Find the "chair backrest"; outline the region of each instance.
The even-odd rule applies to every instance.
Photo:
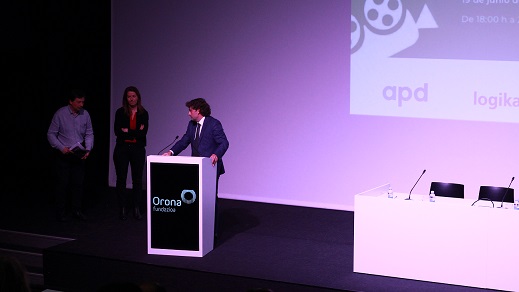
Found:
[[[462,184],[455,183],[435,182],[431,182],[430,191],[434,191],[436,196],[450,197],[457,198],[464,198],[464,185]]]
[[[480,186],[479,195],[478,199],[484,199],[492,201],[513,203],[514,201],[514,189],[512,188],[503,187],[487,186]],[[505,195],[506,192],[506,198],[502,199]]]

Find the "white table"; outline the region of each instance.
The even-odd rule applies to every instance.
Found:
[[[498,208],[502,202],[496,202],[493,209],[491,202],[481,201],[472,206],[475,200],[440,197],[436,196],[436,202],[428,202],[428,196],[411,195],[411,200],[405,200],[409,194],[397,193],[396,199],[388,199],[386,193],[390,184],[386,184],[355,196],[354,229],[354,272],[459,285],[513,291],[519,291],[519,235],[517,231],[519,227],[519,210],[513,210],[513,204],[505,203],[503,208]]]

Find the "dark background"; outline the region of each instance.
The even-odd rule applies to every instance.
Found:
[[[19,1],[9,1],[4,4],[2,23],[2,41],[3,47],[2,62],[4,86],[2,124],[5,134],[3,138],[3,156],[6,191],[3,195],[25,196],[31,200],[46,194],[49,201],[53,199],[52,191],[53,183],[52,150],[47,141],[46,133],[54,112],[60,107],[67,104],[66,97],[71,88],[79,88],[85,91],[87,95],[85,105],[91,116],[95,135],[94,147],[88,161],[86,204],[94,203],[100,188],[108,188],[108,164],[111,158],[109,153],[110,117],[110,31],[111,1],[75,1],[43,1],[39,2]]]

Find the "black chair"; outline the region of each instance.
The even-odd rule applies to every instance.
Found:
[[[438,196],[447,197],[460,198],[464,198],[464,185],[462,184],[455,183],[435,182],[431,182],[430,191],[434,191],[435,195]]]
[[[514,201],[514,189],[512,188],[503,187],[487,186],[480,186],[479,195],[478,200],[487,200],[497,202],[504,202],[513,203]],[[506,193],[506,197],[504,197],[505,195]]]

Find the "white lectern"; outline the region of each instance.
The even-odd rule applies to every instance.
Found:
[[[147,244],[148,254],[202,257],[213,249],[214,239],[214,228],[216,185],[216,167],[213,167],[209,158],[201,157],[175,156],[149,155],[147,159]]]

